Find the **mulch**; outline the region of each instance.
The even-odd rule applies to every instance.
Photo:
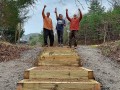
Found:
[[[6,43],[0,42],[0,62],[7,61],[20,58],[21,51],[22,52],[23,52],[30,49],[30,48],[26,46],[15,45],[9,44],[11,43]]]
[[[105,56],[107,56],[114,60],[118,61],[119,63],[120,61],[120,41],[115,41],[117,42],[111,42],[104,44],[101,45],[100,48]]]

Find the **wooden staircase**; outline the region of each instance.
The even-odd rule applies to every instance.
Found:
[[[43,52],[41,54],[38,59],[38,66],[36,67],[34,67],[25,71],[24,76],[24,80],[23,80],[18,83],[17,90],[101,90],[100,85],[101,84],[94,80],[94,76],[93,71],[85,68],[81,67],[80,57],[74,50],[74,49],[63,47],[65,48],[56,47],[52,47],[54,48],[47,47],[49,48],[44,48]]]

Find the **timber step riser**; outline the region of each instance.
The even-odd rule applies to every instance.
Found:
[[[88,71],[83,69],[81,70],[26,70],[24,74],[24,78],[27,79],[32,79],[47,78],[55,78],[58,79],[56,78],[60,79],[58,78],[66,79],[70,79],[68,78],[73,79],[94,79],[93,71]]]
[[[100,86],[102,86],[98,82],[94,80],[94,76],[93,71],[82,67],[80,58],[78,54],[73,50],[75,49],[66,48],[54,47],[56,48],[51,48],[48,47],[47,49],[46,47],[38,58],[38,67],[34,67],[25,71],[24,76],[24,80],[23,80],[18,83],[17,90],[101,90]]]
[[[18,86],[19,86],[17,90],[100,90],[100,85],[98,84],[93,84],[87,83],[89,84],[85,83],[58,83],[58,84],[51,82],[53,83],[41,83],[35,84],[37,83],[32,83],[18,84]]]
[[[81,66],[80,61],[79,59],[66,58],[62,59],[58,58],[58,59],[51,58],[53,59],[47,58],[49,59],[40,59],[38,65],[41,66],[47,66],[45,65],[52,66],[58,66],[56,65],[61,66]]]

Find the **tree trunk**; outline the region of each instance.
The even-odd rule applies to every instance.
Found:
[[[22,26],[20,22],[18,25],[18,43],[20,43],[20,37],[21,31],[22,27],[21,29]]]
[[[104,44],[106,42],[107,32],[107,23],[104,23]]]
[[[17,32],[19,31],[15,30],[15,44],[17,40]]]

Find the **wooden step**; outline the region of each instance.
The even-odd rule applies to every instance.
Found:
[[[41,55],[41,57],[45,56],[43,57],[47,56],[45,57],[49,56],[47,57],[54,56],[72,56],[70,55],[75,56],[79,55],[73,50],[74,49],[63,48],[58,47],[54,48],[50,48],[50,51],[49,48],[44,49]]]
[[[68,48],[65,46],[63,47],[45,47],[44,50],[51,51],[59,50],[62,51],[70,50],[74,51],[74,48]]]
[[[36,79],[45,78],[49,78],[64,79],[94,79],[93,71],[82,67],[73,67],[59,66],[58,67],[52,66],[39,66],[41,67],[36,67],[26,70],[24,76],[25,79]]]
[[[69,58],[80,58],[77,53],[74,52],[69,50],[70,51],[63,51],[65,52],[58,50],[56,51],[45,51],[40,55],[40,59],[43,59],[51,57],[56,58],[62,58],[60,57]]]
[[[64,80],[49,79],[39,80],[31,79],[33,80],[23,80],[20,82],[18,84],[17,90],[100,90],[100,84],[97,82],[93,80],[66,80],[68,81]]]
[[[66,58],[62,57],[58,58],[48,57],[49,58],[41,59],[39,60],[38,63],[39,66],[47,66],[45,65],[52,66],[81,66],[80,63],[80,59],[72,58],[68,57]]]
[[[94,79],[93,71],[82,67],[79,66],[81,66],[80,62],[81,62],[79,55],[75,52],[75,50],[70,48],[64,47],[63,48],[59,47],[46,47],[48,48],[44,48],[43,52],[41,54],[38,58],[38,67],[34,67],[25,71],[24,76],[25,79],[19,82],[18,85],[17,90],[101,90],[100,85],[101,84],[96,81]]]
[[[65,52],[69,53],[70,52],[75,53],[77,52],[73,49],[60,48],[50,48],[52,49],[46,48],[48,49],[44,49],[42,53],[47,52],[62,52],[60,53]]]
[[[58,47],[54,48],[48,48],[44,49],[43,53],[39,56],[38,61],[38,65],[42,66],[45,65],[54,65],[69,66],[79,66],[80,62],[80,58],[77,53],[73,50],[69,48],[61,48]]]
[[[40,57],[42,58],[42,57],[46,58],[44,57],[64,57],[62,56],[67,57],[72,57],[79,58],[79,57],[76,53],[70,52],[45,52],[43,53],[42,53]]]

